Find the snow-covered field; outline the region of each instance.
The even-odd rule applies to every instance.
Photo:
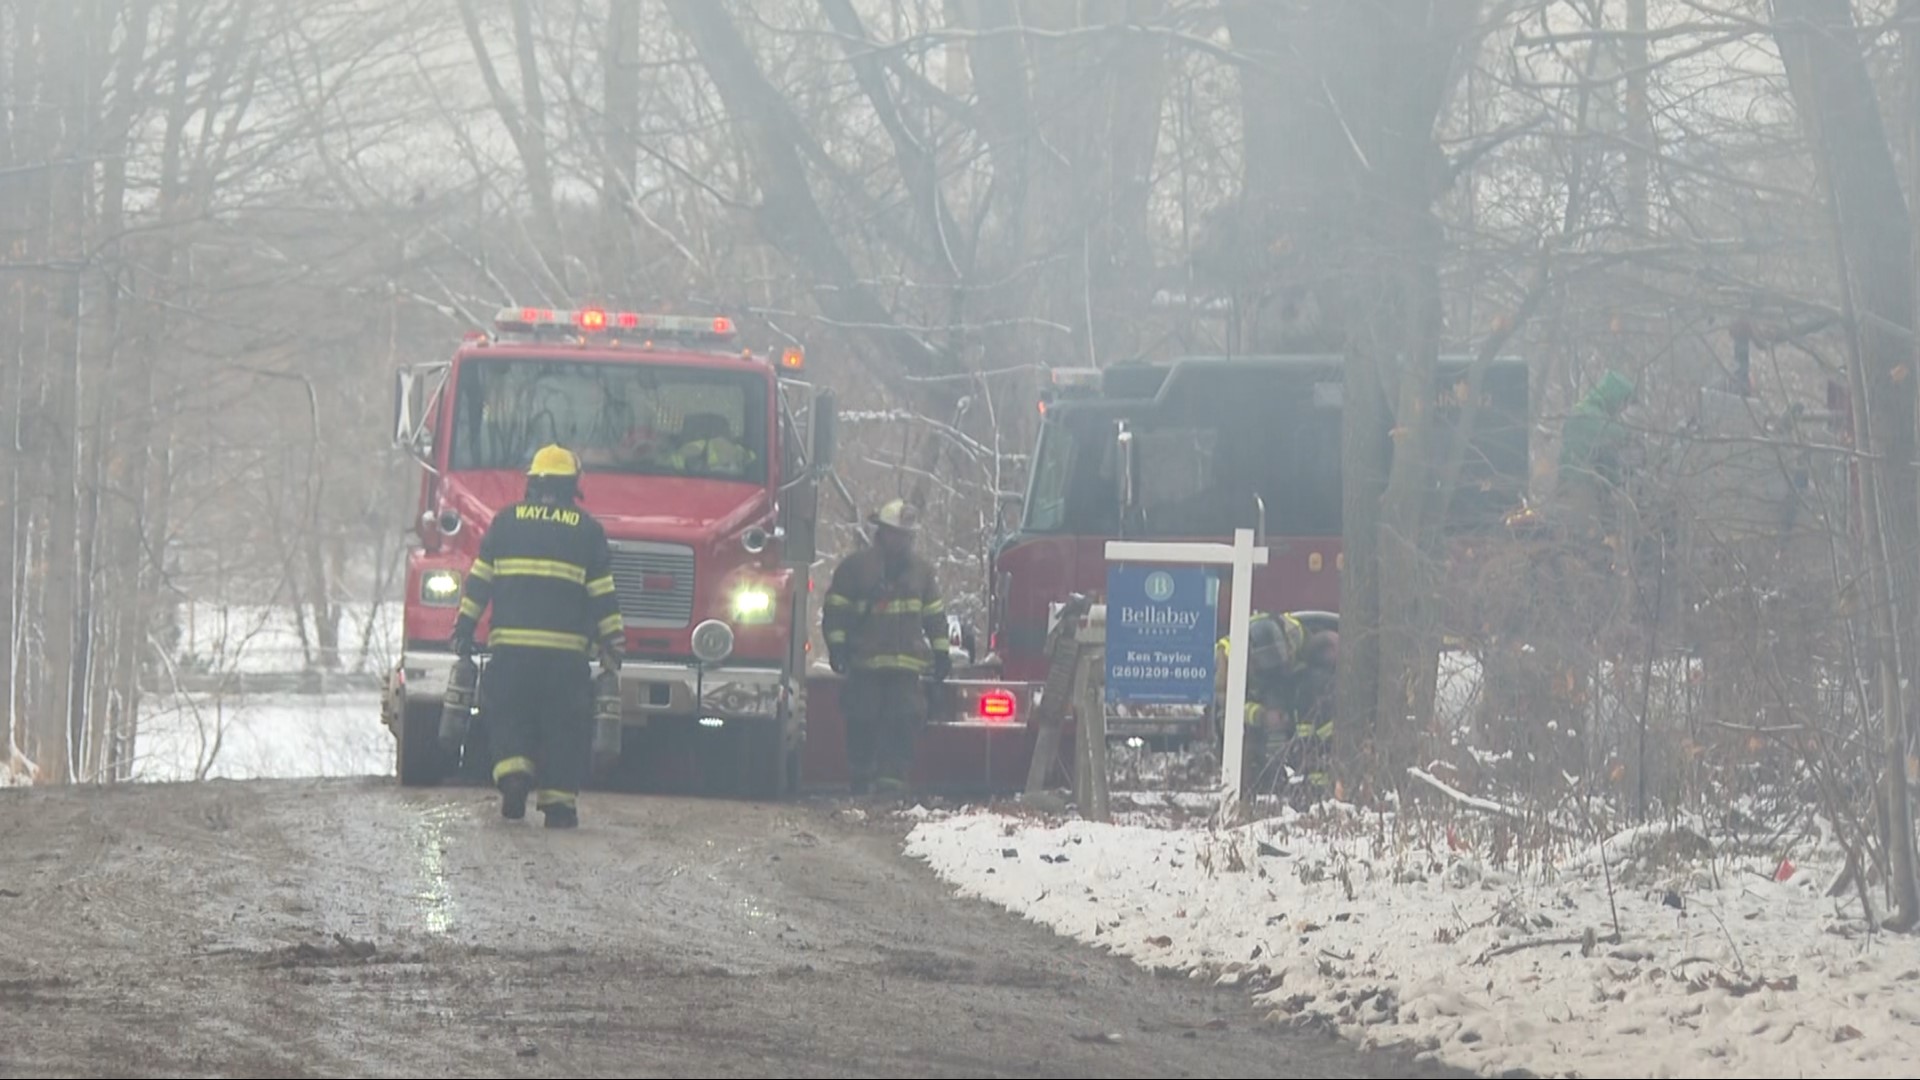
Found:
[[[393,738],[381,724],[377,691],[324,694],[260,694],[222,699],[204,695],[156,695],[147,697],[136,746],[134,779],[145,781],[181,781],[199,778],[253,779],[375,775],[390,775],[393,767]]]
[[[1228,832],[1140,824],[1061,823],[990,813],[921,815],[907,848],[958,889],[1149,967],[1244,984],[1280,1019],[1323,1022],[1364,1043],[1409,1044],[1448,1063],[1493,1077],[1516,1069],[1544,1076],[1695,1077],[1907,1077],[1920,1061],[1920,940],[1865,932],[1856,895],[1837,901],[1823,895],[1837,864],[1825,849],[1790,853],[1710,854],[1656,830],[1608,843],[1611,888],[1597,849],[1551,873],[1504,874],[1447,840],[1409,844],[1388,820],[1342,817],[1337,824],[1291,816]]]
[[[285,606],[231,605],[195,601],[182,607],[174,661],[184,670],[257,673],[293,673],[306,669],[319,652],[314,630],[309,621],[304,645],[301,626],[291,609]],[[378,605],[356,603],[343,605],[339,625],[339,647],[343,668],[354,669],[364,655],[369,669],[377,671],[397,654],[401,633],[402,608],[397,602]]]

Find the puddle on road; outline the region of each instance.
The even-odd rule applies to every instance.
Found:
[[[438,936],[451,934],[457,925],[458,906],[452,895],[446,865],[449,822],[459,814],[459,806],[445,805],[422,810],[411,828],[420,886],[413,899],[421,917],[421,924],[428,933]]]

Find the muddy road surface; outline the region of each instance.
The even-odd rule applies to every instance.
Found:
[[[899,829],[841,823],[822,805],[767,806],[588,794],[580,833],[556,833],[500,820],[488,792],[470,789],[412,792],[374,780],[149,786],[70,792],[0,792],[0,1076],[1228,1076],[1345,1077],[1422,1075],[1393,1059],[1363,1057],[1337,1043],[1257,1023],[1245,996],[1148,975],[985,906],[956,900],[922,868],[898,856]]]

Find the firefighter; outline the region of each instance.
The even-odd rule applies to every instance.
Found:
[[[1294,789],[1295,805],[1327,798],[1331,793],[1331,763],[1337,670],[1338,632],[1323,630],[1309,634],[1298,654],[1297,662],[1291,677],[1291,710],[1295,725],[1292,742],[1288,748],[1288,766],[1295,774],[1305,778],[1305,790]]]
[[[943,605],[932,566],[912,550],[917,524],[916,511],[900,499],[886,504],[869,519],[875,530],[874,544],[845,558],[834,572],[823,610],[823,626],[833,671],[848,676],[842,688],[849,770],[855,794],[904,791],[914,754],[916,736],[926,717],[927,699],[920,682],[924,674],[943,682],[951,672],[950,640]]]
[[[1593,536],[1604,532],[1612,495],[1622,482],[1624,461],[1633,436],[1620,417],[1637,393],[1636,384],[1618,372],[1609,370],[1575,407],[1564,425],[1559,479],[1562,498],[1574,527]]]
[[[1249,623],[1248,682],[1244,717],[1242,791],[1252,791],[1255,782],[1282,764],[1294,775],[1305,778],[1306,791],[1289,790],[1295,801],[1319,797],[1330,787],[1327,767],[1332,735],[1332,694],[1337,653],[1337,634],[1327,630],[1309,635],[1298,618],[1288,613],[1256,612]],[[1223,637],[1216,646],[1218,690],[1223,699],[1228,643]]]
[[[538,782],[537,803],[547,828],[572,828],[578,825],[577,798],[590,764],[593,708],[589,652],[596,652],[604,670],[618,671],[624,629],[610,567],[610,548],[602,526],[578,506],[579,459],[564,447],[549,445],[536,452],[528,471],[525,501],[502,511],[489,528],[467,578],[454,631],[454,646],[463,656],[472,653],[478,619],[491,602],[490,660],[484,679],[482,706],[491,719],[490,740],[497,759],[492,775],[501,795],[502,815],[510,820],[521,820]]]
[[[688,417],[684,423],[679,444],[669,458],[670,465],[678,471],[691,475],[743,478],[757,461],[758,456],[731,436],[729,425],[723,417],[708,412]]]

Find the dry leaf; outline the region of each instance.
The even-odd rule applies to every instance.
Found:
[[[1173,942],[1169,936],[1163,935],[1147,939],[1147,944],[1162,948],[1168,948],[1172,946]]]

